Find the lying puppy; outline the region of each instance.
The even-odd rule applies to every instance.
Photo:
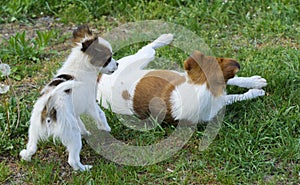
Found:
[[[142,119],[147,118],[150,114],[155,118],[161,114],[165,115],[164,120],[171,122],[181,120],[186,120],[195,123],[211,120],[223,106],[239,101],[255,98],[259,96],[263,96],[266,93],[261,88],[267,85],[266,80],[260,76],[244,77],[235,77],[236,73],[239,71],[240,67],[239,63],[233,59],[225,58],[217,58],[205,55],[198,51],[193,52],[184,62],[185,73],[168,70],[142,70],[148,63],[154,59],[155,49],[171,42],[174,37],[170,34],[164,34],[151,43],[139,50],[136,54],[122,58],[118,61],[119,65],[118,71],[112,75],[102,75],[98,83],[98,93],[97,97],[105,108],[111,107],[113,112],[121,114],[131,115],[135,114]],[[244,94],[230,95],[226,95],[225,89],[227,84],[251,89]]]
[[[98,128],[108,131],[111,130],[108,124],[104,113],[99,107],[96,102],[97,80],[98,73],[112,74],[116,70],[118,65],[112,57],[112,49],[110,44],[102,38],[94,36],[87,26],[80,26],[73,33],[75,46],[62,67],[58,72],[55,78],[41,91],[41,95],[35,104],[31,115],[29,131],[29,140],[26,148],[19,153],[23,160],[31,161],[31,156],[37,151],[37,144],[40,139],[44,140],[51,136],[55,138],[59,138],[66,147],[69,153],[68,162],[74,169],[83,171],[91,168],[93,166],[81,164],[79,155],[82,145],[81,134],[89,134],[80,118],[80,114],[87,113],[96,121]]]

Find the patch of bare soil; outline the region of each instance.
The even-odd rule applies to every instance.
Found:
[[[36,30],[42,31],[49,30],[53,29],[60,30],[64,33],[68,32],[72,32],[73,26],[68,25],[64,25],[64,24],[57,21],[54,18],[50,17],[41,17],[43,18],[34,19],[27,22],[22,23],[18,22],[4,24],[0,24],[0,42],[3,42],[3,39],[7,39],[11,36],[16,34],[14,33],[26,31],[26,35],[28,38],[37,36],[36,35]]]

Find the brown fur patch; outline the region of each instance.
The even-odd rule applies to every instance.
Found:
[[[49,119],[53,122],[56,122],[57,120],[57,112],[55,108],[53,108],[50,110],[49,111],[47,106],[45,106],[41,114],[41,121],[42,125],[44,122],[45,124],[46,118],[51,118]]]
[[[155,112],[159,112],[161,109],[165,109],[165,105],[167,109],[165,120],[173,120],[171,116],[171,111],[170,96],[176,85],[182,84],[185,80],[185,77],[181,76],[174,72],[170,71],[160,70],[150,72],[141,79],[136,86],[134,95],[133,100],[133,108],[135,112],[141,119],[145,119],[150,115],[150,111],[149,106],[151,102],[151,107],[154,107],[156,109]],[[155,98],[158,98],[163,101],[151,101]],[[158,105],[152,105],[156,103]]]
[[[92,38],[83,42],[82,45],[81,51],[85,52],[94,41],[97,41],[97,37],[93,38]]]
[[[240,69],[240,65],[239,64],[236,60],[228,58],[216,58],[223,72],[223,75],[226,83],[229,79],[230,79],[234,77],[239,70]]]
[[[129,90],[124,90],[122,93],[122,98],[125,100],[129,100],[131,96],[129,92],[127,91]]]
[[[214,96],[218,96],[222,94],[226,85],[225,83],[231,78],[235,77],[235,73],[239,70],[239,64],[235,60],[227,58],[217,58],[210,56],[206,56],[202,53],[198,51],[194,51],[192,55],[184,63],[184,67],[187,72],[189,79],[190,83],[198,84],[202,84],[206,83],[207,87],[211,91]]]
[[[47,107],[45,106],[41,114],[41,122],[42,124],[46,122],[45,121],[47,116]]]
[[[104,63],[103,67],[105,67],[111,62],[112,58],[112,55],[111,57],[107,59],[108,60]]]
[[[73,31],[73,41],[74,43],[78,43],[82,41],[82,39],[86,37],[91,38],[95,37],[87,25],[81,25],[83,26],[79,26],[76,30]]]
[[[103,74],[99,74],[97,78],[97,83],[99,83],[101,79],[102,75]]]
[[[48,85],[49,86],[57,86],[61,83],[65,82],[67,80],[61,79],[55,79],[51,81]]]
[[[56,77],[57,78],[61,78],[67,80],[65,81],[72,80],[75,78],[71,75],[67,74],[66,74],[62,74]]]

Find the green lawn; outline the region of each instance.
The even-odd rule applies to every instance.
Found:
[[[0,184],[300,184],[300,69],[300,5],[298,1],[279,0],[255,1],[157,1],[132,0],[126,1],[88,1],[28,0],[24,1],[12,0],[3,0],[0,10],[0,60],[10,65],[11,73],[8,77],[0,76],[0,84],[11,85],[10,92],[0,95]],[[220,132],[206,151],[199,151],[198,146],[205,127],[200,125],[185,146],[177,153],[164,161],[146,166],[130,166],[118,164],[104,158],[98,154],[84,141],[81,157],[83,162],[94,166],[90,172],[74,172],[67,163],[67,153],[60,143],[55,144],[50,140],[39,145],[39,150],[30,163],[21,161],[18,154],[26,145],[30,113],[40,91],[61,65],[71,48],[72,29],[77,25],[86,23],[101,35],[125,23],[145,20],[159,20],[183,26],[202,38],[216,56],[223,56],[237,59],[241,65],[239,76],[261,75],[269,82],[265,90],[267,95],[250,101],[239,102],[226,107],[226,112]],[[114,114],[107,110],[106,114],[112,129],[111,134],[116,138],[133,145],[146,145],[154,143],[171,134],[174,128],[168,125],[145,133],[132,130],[123,125]],[[180,65],[188,55],[174,47],[166,47],[158,50],[157,56],[164,57]],[[114,54],[117,59],[135,52],[146,43],[140,43],[120,49]],[[228,93],[243,93],[244,89],[230,87]],[[156,64],[162,68],[169,67],[163,64]]]

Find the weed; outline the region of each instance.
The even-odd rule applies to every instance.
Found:
[[[8,180],[9,176],[11,173],[8,166],[4,163],[6,162],[1,162],[0,165],[0,173],[1,171],[0,176],[0,183],[3,183]]]
[[[19,32],[12,36],[8,39],[6,40],[7,44],[7,45],[4,46],[2,50],[3,54],[3,60],[14,59],[31,61],[38,62],[44,53],[43,52],[46,46],[48,46],[52,37],[54,32],[52,31],[38,31],[36,32],[37,36],[37,38],[27,39],[26,36],[26,32],[24,31],[20,33]]]

